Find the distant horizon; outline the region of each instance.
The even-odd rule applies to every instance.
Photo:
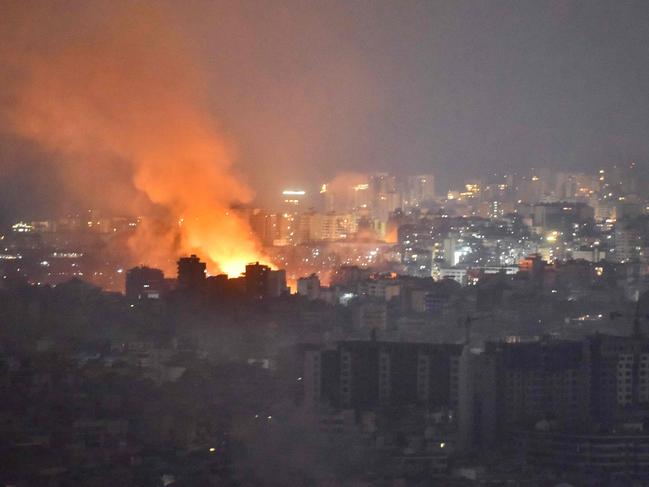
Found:
[[[551,167],[531,167],[516,170],[510,173],[506,170],[498,171],[488,171],[478,174],[465,174],[452,183],[446,183],[443,175],[439,175],[433,171],[429,173],[405,173],[395,174],[386,172],[401,182],[407,178],[427,174],[433,174],[435,181],[436,199],[444,199],[448,192],[461,189],[466,182],[473,181],[481,181],[487,185],[496,181],[491,178],[508,175],[525,176],[551,171]],[[28,213],[16,213],[12,214],[0,205],[0,228],[8,228],[12,224],[22,220],[36,221],[40,219],[61,218],[79,216],[85,211],[97,210],[102,216],[134,218],[139,216],[135,214],[122,214],[103,211],[99,208],[78,207],[65,210],[35,211]],[[305,191],[307,200],[317,196],[323,183],[327,183],[330,181],[317,181],[313,180],[302,184],[278,185],[277,191],[273,194],[266,194],[264,199],[256,197],[248,203],[233,203],[232,208],[240,207],[249,208],[268,208],[274,211],[281,205],[282,191],[288,189]],[[594,174],[601,169],[608,170],[629,167],[624,163],[612,163],[592,167],[572,168],[562,167],[552,173]],[[635,163],[635,169],[643,176],[649,176],[649,164],[643,164],[635,161],[628,161],[628,164]],[[369,171],[364,173],[357,172],[353,173],[368,176],[386,171]]]
[[[107,156],[101,149],[87,151],[76,161],[68,140],[45,139],[15,124],[18,111],[29,125],[52,123],[25,92],[35,55],[48,59],[46,85],[54,91],[45,99],[61,101],[63,109],[72,105],[62,99],[72,93],[82,102],[86,86],[104,82],[93,78],[98,61],[110,63],[99,70],[112,75],[112,106],[96,99],[90,108],[102,107],[107,113],[95,113],[108,121],[121,116],[116,129],[123,129],[134,95],[150,125],[145,132],[165,141],[168,128],[157,127],[156,100],[173,88],[163,110],[170,110],[188,94],[196,94],[197,108],[231,150],[231,175],[251,188],[262,205],[272,200],[282,186],[320,184],[342,172],[435,173],[440,192],[468,175],[479,178],[493,171],[525,170],[534,167],[580,171],[596,167],[635,161],[641,166],[649,165],[649,119],[645,108],[649,103],[649,62],[644,47],[649,44],[649,2],[572,1],[543,0],[471,2],[450,0],[393,2],[388,0],[349,2],[338,0],[307,5],[298,0],[272,4],[255,0],[239,2],[157,2],[148,6],[92,0],[62,13],[53,3],[10,2],[0,25],[0,61],[6,93],[0,112],[0,221],[53,209],[105,200],[120,191],[120,201],[134,199],[131,174],[123,174],[131,161],[127,150],[89,169],[89,161]],[[176,90],[175,83],[152,87],[160,78],[189,79],[189,86]],[[111,54],[104,58],[85,51],[90,44]],[[155,44],[138,27],[144,25],[157,34]],[[69,185],[69,177],[81,173],[84,183]],[[89,145],[95,134],[78,134]],[[78,54],[74,61],[63,57],[72,50]],[[142,84],[131,82],[135,72],[142,77]],[[114,69],[121,64],[130,68],[122,74]],[[110,143],[123,143],[124,133]]]

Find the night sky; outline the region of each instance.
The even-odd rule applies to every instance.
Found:
[[[477,176],[496,170],[536,167],[583,169],[633,160],[646,165],[649,147],[649,1],[499,1],[294,1],[169,2],[162,7],[183,40],[183,52],[199,67],[208,93],[207,109],[236,148],[234,170],[249,182],[261,203],[267,202],[285,186],[314,186],[344,171],[436,172],[441,190],[469,175]],[[0,125],[0,220],[5,222],[79,204],[79,196],[61,188],[66,166],[48,162],[58,157],[47,147],[15,135],[4,119]],[[59,30],[33,32],[25,2],[3,1],[5,5],[20,13],[0,19],[0,41],[33,38],[65,47],[66,36],[57,37]],[[98,9],[110,9],[111,2],[83,2]],[[12,102],[11,89],[1,97],[2,109]],[[82,15],[69,22],[71,30],[84,19]],[[174,85],[176,74],[167,81]],[[62,10],[62,3],[51,3]]]

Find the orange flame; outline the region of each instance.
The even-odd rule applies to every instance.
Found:
[[[207,107],[206,89],[201,74],[159,3],[110,2],[108,9],[82,3],[64,13],[51,11],[56,5],[16,3],[8,16],[13,24],[5,26],[10,32],[0,54],[1,65],[10,67],[17,81],[10,85],[12,104],[8,112],[10,125],[17,134],[34,141],[58,158],[58,166],[69,183],[67,190],[80,194],[93,205],[108,206],[124,213],[144,216],[130,245],[137,262],[150,264],[171,271],[178,256],[192,252],[207,261],[209,271],[238,275],[248,262],[265,260],[247,222],[229,211],[231,204],[250,201],[253,192],[233,173],[234,150],[231,143],[217,127]]]

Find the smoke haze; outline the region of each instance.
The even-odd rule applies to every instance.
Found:
[[[146,104],[163,90],[161,103],[148,113],[159,114],[170,98],[198,100],[199,112],[213,127],[212,114],[221,124],[219,141],[232,157],[224,130],[237,142],[236,167],[245,175],[262,206],[273,206],[284,187],[318,188],[341,171],[386,171],[395,174],[425,174],[434,171],[441,192],[465,179],[500,170],[524,170],[531,167],[578,168],[630,162],[646,163],[649,150],[647,107],[649,67],[644,46],[649,42],[649,3],[641,1],[494,0],[489,2],[394,0],[323,1],[195,0],[121,3],[89,0],[82,2],[3,2],[0,28],[3,88],[24,78],[4,64],[10,60],[25,68],[25,54],[52,61],[65,57],[78,73],[69,74],[75,90],[90,68],[73,59],[72,50],[81,51],[96,69],[125,67],[153,80],[153,86],[133,86],[144,93]],[[43,164],[52,151],[0,131],[0,171],[11,174],[11,185],[0,181],[0,219],[10,222],[21,213],[41,215],[63,199],[51,188],[67,179]],[[122,155],[105,164],[92,164],[93,173],[115,197],[101,203],[106,206],[116,202],[139,208],[150,199],[133,187],[130,170],[113,170],[129,158]],[[40,170],[27,177],[9,171],[8,164],[35,160]],[[76,187],[72,195],[85,203],[99,198],[95,187]],[[110,90],[110,74],[91,73],[100,89]],[[112,51],[112,56],[90,55],[93,43]],[[114,95],[100,92],[105,102]],[[69,164],[66,156],[55,167]]]
[[[9,67],[6,123],[12,131],[54,155],[52,164],[64,183],[61,193],[73,193],[88,205],[144,218],[131,244],[135,257],[170,270],[179,253],[196,252],[209,261],[211,272],[222,271],[237,275],[249,261],[259,260],[259,252],[247,224],[228,210],[232,204],[251,201],[252,191],[233,173],[232,164],[236,157],[234,146],[216,124],[209,112],[204,81],[189,49],[161,4],[129,2],[85,3],[48,3],[30,4],[15,2],[9,8],[9,26],[3,26],[3,33],[9,34],[2,50],[2,65]]]

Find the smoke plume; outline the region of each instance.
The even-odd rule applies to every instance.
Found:
[[[346,171],[338,174],[330,181],[326,185],[327,190],[331,195],[334,205],[334,210],[341,212],[348,211],[356,205],[354,188],[359,185],[368,183],[367,174]]]
[[[232,143],[211,116],[206,85],[187,43],[162,5],[155,2],[6,2],[4,20],[0,20],[0,59],[7,96],[3,101],[4,123],[17,135],[33,141],[52,155],[57,173],[63,175],[62,197],[71,193],[91,205],[143,218],[130,246],[136,260],[170,270],[179,254],[194,252],[207,259],[210,272],[222,271],[237,275],[248,261],[259,260],[259,251],[247,223],[229,209],[233,203],[249,202],[253,193],[237,176],[232,167],[236,154]]]

